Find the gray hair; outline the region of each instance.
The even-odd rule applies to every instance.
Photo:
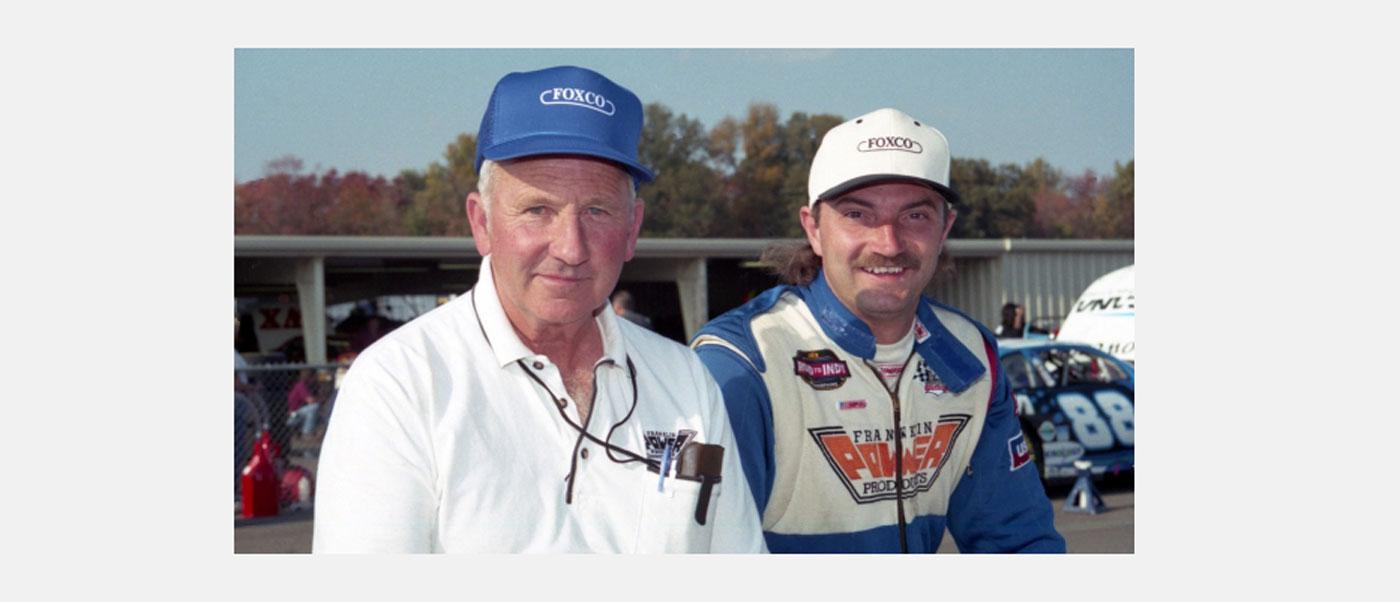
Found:
[[[477,191],[481,198],[481,206],[484,213],[489,220],[489,212],[491,193],[491,184],[493,180],[493,173],[500,167],[494,160],[484,159],[478,174],[477,185]],[[629,195],[627,201],[629,205],[635,201],[637,184],[635,177],[628,171],[624,170],[629,180]]]
[[[490,184],[492,180],[492,175],[496,169],[497,165],[493,160],[485,159],[482,164],[478,174],[477,187],[478,194],[481,198],[480,203],[483,212],[489,219],[489,210]]]

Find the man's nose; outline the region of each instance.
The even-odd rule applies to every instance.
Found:
[[[581,214],[569,211],[560,214],[553,232],[553,239],[550,245],[551,254],[557,259],[569,265],[578,265],[587,261],[588,257],[586,245],[586,233],[581,220]]]
[[[902,240],[895,224],[883,224],[873,229],[869,243],[870,250],[888,257],[892,257],[901,254],[903,250]]]

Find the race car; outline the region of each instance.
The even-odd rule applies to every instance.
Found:
[[[999,357],[1017,400],[1017,412],[1034,460],[1044,483],[1057,484],[1073,480],[1078,474],[1072,463],[1079,459],[1089,460],[1094,478],[1131,472],[1134,462],[1134,366],[1088,345],[1040,339],[998,339]]]

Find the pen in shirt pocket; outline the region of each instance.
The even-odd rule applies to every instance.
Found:
[[[660,475],[658,482],[658,492],[664,492],[664,482],[669,471],[674,443],[672,443],[665,446],[661,460]]]

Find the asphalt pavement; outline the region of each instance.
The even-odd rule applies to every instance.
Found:
[[[1103,482],[1096,485],[1108,510],[1097,514],[1069,512],[1064,508],[1069,487],[1055,487],[1048,492],[1055,511],[1055,523],[1058,530],[1066,538],[1069,553],[1107,554],[1134,553],[1134,493],[1132,481]],[[251,519],[234,518],[234,552],[238,554],[301,554],[310,553],[314,510],[306,510],[269,518]],[[940,553],[958,553],[951,536],[946,534],[940,549]]]

